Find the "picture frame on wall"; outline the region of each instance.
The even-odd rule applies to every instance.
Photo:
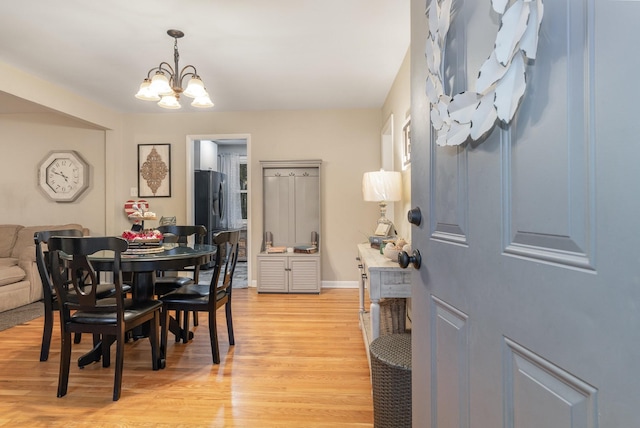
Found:
[[[411,163],[411,119],[409,115],[406,120],[403,126],[402,131],[402,138],[403,142],[402,149],[402,165],[403,169],[407,169]]]
[[[138,197],[171,197],[171,144],[138,144]]]

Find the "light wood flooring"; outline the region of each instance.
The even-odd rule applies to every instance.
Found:
[[[74,345],[68,392],[65,397],[56,398],[59,361],[59,327],[56,315],[51,353],[48,362],[39,362],[42,327],[42,317],[28,323],[0,332],[0,426],[25,427],[116,427],[371,427],[374,423],[369,369],[361,332],[358,326],[358,291],[354,289],[326,289],[319,295],[285,295],[257,294],[255,288],[233,290],[235,346],[229,347],[223,310],[218,311],[218,328],[222,361],[220,365],[212,365],[206,317],[201,313],[194,340],[187,344],[175,343],[170,335],[166,369],[152,372],[149,341],[143,339],[126,345],[122,397],[116,402],[111,401],[115,360],[112,352],[112,366],[104,369],[100,362],[79,370],[76,359],[90,348],[91,338],[85,336],[80,344]]]

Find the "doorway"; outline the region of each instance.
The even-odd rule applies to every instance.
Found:
[[[194,197],[194,173],[203,163],[205,169],[219,170],[220,163],[218,158],[227,154],[237,154],[240,160],[240,171],[241,179],[239,200],[241,205],[240,210],[242,214],[241,239],[241,245],[239,257],[239,261],[247,261],[250,257],[251,216],[250,189],[251,178],[250,174],[250,134],[212,134],[210,135],[188,135],[186,143],[186,217],[190,223],[195,222]],[[200,144],[206,141],[207,150],[200,150]],[[247,276],[251,278],[251,268],[247,264]]]

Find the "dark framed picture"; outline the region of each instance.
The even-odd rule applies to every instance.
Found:
[[[171,197],[171,144],[138,144],[138,197]]]

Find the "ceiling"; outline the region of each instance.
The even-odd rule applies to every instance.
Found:
[[[181,29],[186,35],[178,41],[181,68],[188,64],[195,65],[215,104],[213,111],[367,108],[381,108],[409,46],[410,32],[409,0],[118,0],[103,1],[67,0],[60,2],[42,0],[0,1],[0,27],[4,30],[0,42],[0,62],[13,66],[115,110],[128,113],[173,113],[150,102],[137,100],[133,96],[149,70],[163,61],[173,64],[173,39],[166,34],[168,29]],[[0,98],[0,113],[25,107],[17,99]],[[182,112],[203,111],[183,103]]]

